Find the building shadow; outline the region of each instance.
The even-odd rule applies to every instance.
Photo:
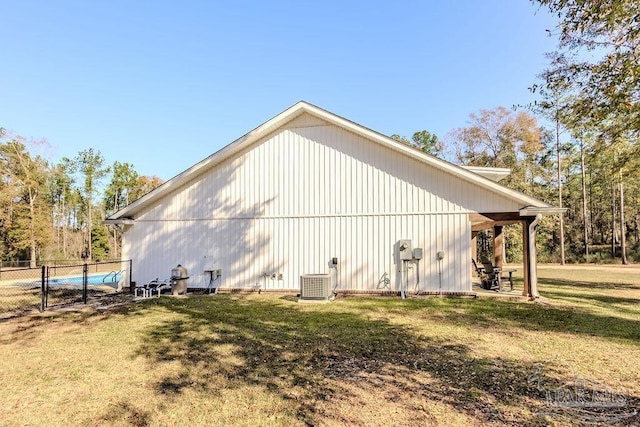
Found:
[[[181,369],[179,373],[166,376],[155,382],[155,393],[166,398],[178,398],[187,389],[214,394],[218,388],[262,387],[295,407],[296,418],[309,425],[324,424],[356,424],[364,422],[358,416],[326,410],[331,404],[352,397],[353,389],[368,390],[375,396],[416,397],[406,400],[404,420],[411,424],[430,422],[419,402],[436,401],[483,423],[513,423],[513,410],[518,414],[517,425],[541,425],[547,423],[543,410],[549,406],[549,390],[562,390],[568,386],[558,378],[569,378],[570,374],[560,366],[546,371],[540,370],[538,362],[525,362],[499,357],[493,358],[477,357],[467,345],[420,336],[407,327],[391,324],[388,320],[371,318],[362,309],[330,311],[307,309],[287,299],[263,299],[221,295],[209,299],[195,298],[183,300],[161,299],[153,302],[180,316],[180,320],[167,321],[148,329],[135,356],[142,356],[156,364],[179,362]],[[637,396],[623,395],[619,398],[636,409],[640,401]],[[418,310],[425,301],[413,300],[402,303]],[[501,311],[494,309],[485,313],[475,312],[474,316],[494,316]],[[524,325],[527,311],[523,311],[524,317],[515,316],[514,320]],[[585,391],[592,394],[599,392],[595,386]]]

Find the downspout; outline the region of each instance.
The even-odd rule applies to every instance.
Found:
[[[529,262],[529,286],[530,298],[534,299],[539,297],[537,286],[537,261],[536,238],[536,231],[542,216],[541,214],[537,214],[534,220],[528,224],[528,229],[529,237],[528,242],[529,246],[528,250],[530,259],[526,261]]]

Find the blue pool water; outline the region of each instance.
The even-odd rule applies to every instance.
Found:
[[[98,284],[118,282],[121,277],[121,273],[117,273],[114,277],[114,273],[108,273],[110,274],[92,275],[87,277],[87,284]],[[54,278],[49,280],[49,284],[83,284],[83,276],[76,276],[78,277]]]

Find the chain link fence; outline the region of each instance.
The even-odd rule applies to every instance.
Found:
[[[20,312],[43,308],[44,298],[45,294],[44,290],[45,278],[44,279],[45,266],[34,268],[25,267],[19,268],[0,269],[0,314]]]
[[[129,290],[131,274],[131,260],[111,261],[77,264],[70,263],[63,265],[59,263],[33,268],[28,267],[16,268],[0,268],[0,315],[9,315],[36,309],[43,311],[50,307],[78,303],[87,304],[90,300],[115,293]]]

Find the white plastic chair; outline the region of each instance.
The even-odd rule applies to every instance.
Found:
[[[142,294],[142,298],[148,298],[153,296],[154,290],[158,298],[163,290],[171,287],[171,279],[160,280],[157,278],[150,281],[146,284],[140,287],[136,287],[134,292],[134,296],[138,297],[140,291]]]

